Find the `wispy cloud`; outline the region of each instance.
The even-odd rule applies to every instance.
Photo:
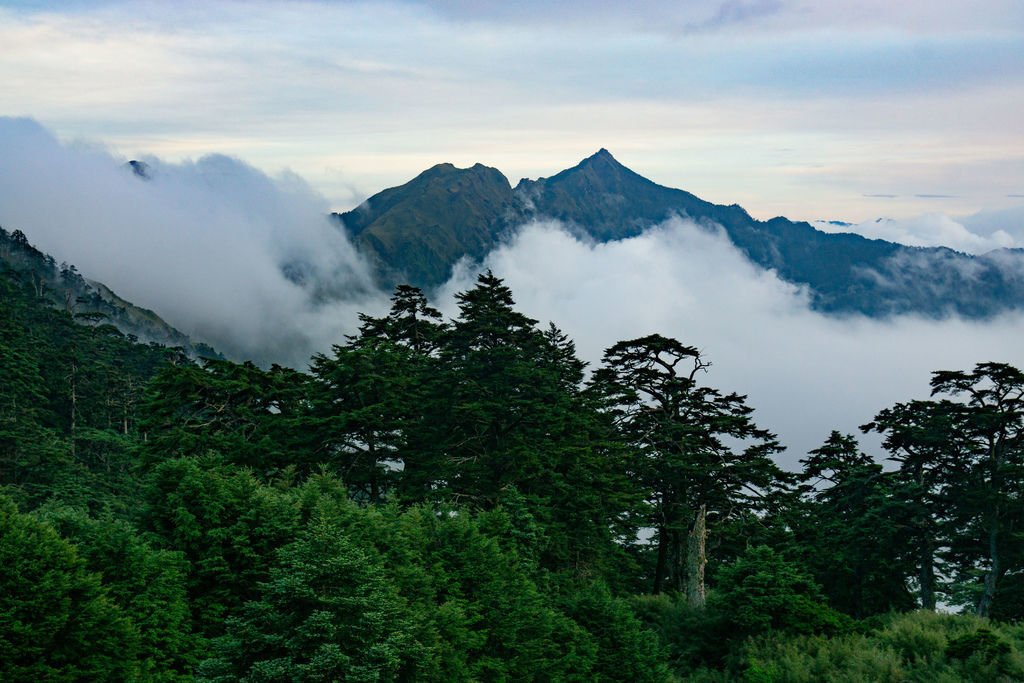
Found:
[[[959,221],[940,213],[928,213],[905,219],[880,218],[855,224],[830,221],[814,221],[812,225],[824,232],[847,232],[859,234],[869,238],[886,240],[909,246],[932,247],[944,246],[962,252],[978,254],[1001,248],[1024,246],[1024,224],[1012,233],[1001,227],[990,230],[978,229],[972,230],[969,219]]]
[[[701,21],[689,24],[684,27],[684,32],[690,33],[697,32],[712,31],[745,23],[780,13],[784,7],[784,3],[780,0],[727,0],[720,3],[713,15],[709,18]]]
[[[23,230],[36,245],[61,260],[75,264],[88,277],[103,281],[123,297],[156,311],[175,326],[235,358],[303,365],[314,350],[324,350],[354,328],[357,312],[385,307],[386,297],[374,288],[368,267],[327,216],[327,203],[296,175],[284,173],[272,178],[235,158],[216,154],[176,165],[147,156],[149,180],[141,180],[103,148],[63,145],[32,120],[0,119],[0,226]]]

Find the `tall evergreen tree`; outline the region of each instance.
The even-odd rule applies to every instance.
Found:
[[[306,429],[307,388],[308,376],[276,365],[265,371],[248,362],[240,364],[218,359],[207,359],[201,366],[190,363],[167,366],[154,379],[148,388],[142,409],[141,428],[146,436],[142,449],[143,462],[153,465],[170,458],[214,454],[232,463],[249,467],[260,476],[273,477],[289,466],[311,470],[317,462],[316,445]]]
[[[939,581],[939,551],[949,545],[951,532],[949,511],[951,503],[950,469],[962,460],[962,442],[949,438],[955,435],[949,420],[949,406],[927,401],[910,401],[880,411],[873,421],[861,428],[867,431],[877,431],[885,435],[883,444],[899,467],[893,494],[906,511],[908,522],[903,539],[916,557],[918,601],[922,608],[935,610],[938,594],[943,589]]]
[[[136,680],[140,672],[136,658],[139,645],[137,629],[104,590],[97,575],[90,573],[72,545],[61,539],[52,527],[40,520],[19,512],[8,498],[0,496],[0,679],[13,682],[47,681],[68,682]]]
[[[896,475],[882,471],[882,466],[860,451],[855,437],[833,431],[825,443],[802,460],[803,468],[799,476],[802,504],[797,504],[790,520],[796,537],[798,552],[804,563],[813,573],[832,606],[856,618],[913,607],[913,600],[906,583],[913,573],[915,558],[904,538],[911,525],[910,509],[895,497]]]
[[[535,321],[515,310],[512,293],[501,279],[488,272],[480,275],[476,287],[457,295],[460,313],[443,338],[425,385],[429,387],[420,420],[411,426],[402,476],[403,496],[408,500],[441,500],[489,510],[517,493],[523,496],[536,520],[550,530],[544,552],[546,567],[589,571],[615,553],[615,536],[628,533],[626,510],[637,503],[624,473],[621,450],[612,442],[609,423],[600,415],[593,397],[582,390],[583,366],[571,341],[555,327],[540,332]]]
[[[992,610],[1001,577],[1011,568],[1019,567],[1024,560],[1024,548],[1016,536],[1024,520],[1019,491],[1024,485],[1024,372],[1004,363],[980,363],[971,371],[939,371],[932,374],[932,395],[951,398],[900,404],[883,411],[866,427],[886,434],[885,443],[912,484],[911,497],[919,505],[927,527],[922,534],[922,601],[925,606],[934,606],[934,597],[928,597],[928,587],[931,555],[941,548],[945,549],[950,570],[959,572],[959,588],[973,594],[974,609],[979,616],[987,616]],[[979,584],[971,579],[980,572],[983,578]]]
[[[331,357],[319,354],[312,359],[311,370],[317,381],[312,385],[309,427],[319,440],[323,461],[331,464],[353,491],[366,500],[377,502],[392,488],[404,461],[409,432],[422,417],[423,407],[428,398],[429,377],[434,368],[434,355],[446,328],[440,321],[441,314],[430,306],[419,289],[400,285],[392,299],[392,308],[387,316],[379,318],[362,315],[359,334],[340,345],[334,345]]]
[[[699,602],[702,591],[703,555],[703,533],[699,527],[707,519],[711,526],[740,511],[759,508],[763,495],[783,478],[771,456],[782,449],[771,433],[756,426],[743,396],[700,385],[696,378],[710,366],[697,349],[657,334],[617,343],[605,352],[602,366],[593,377],[594,386],[606,397],[607,407],[616,420],[622,435],[633,451],[632,474],[647,492],[649,507],[648,523],[653,530],[657,550],[652,587],[655,594],[666,589],[683,590],[688,576],[694,581],[690,591]]]
[[[128,522],[107,517],[100,519],[91,518],[81,510],[48,507],[38,512],[38,516],[56,529],[64,539],[74,544],[87,569],[98,576],[110,599],[132,622],[138,633],[139,676],[149,681],[162,682],[189,680],[196,648],[190,629],[189,611],[186,595],[187,566],[183,554],[151,548]]]
[[[214,656],[201,666],[199,680],[215,682],[242,681],[329,681],[366,683],[395,680],[409,639],[407,619],[401,601],[383,573],[379,560],[350,543],[342,529],[319,516],[290,544],[282,548],[267,580],[259,585],[259,597],[246,603],[237,615],[227,619],[227,633],[214,641]]]

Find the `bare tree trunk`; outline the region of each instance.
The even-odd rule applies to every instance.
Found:
[[[934,561],[934,550],[932,541],[928,538],[923,545],[920,562],[919,584],[920,582],[919,595],[922,608],[934,611],[936,607],[935,588]]]
[[[976,610],[977,616],[988,617],[995,597],[997,582],[1001,572],[998,545],[998,533],[999,529],[998,510],[993,512],[990,524],[988,537],[990,566],[985,576],[983,593],[979,600]]]
[[[915,525],[923,534],[919,560],[920,564],[919,571],[919,598],[923,609],[934,611],[936,607],[934,561],[935,546],[932,520],[925,514],[924,521],[919,518],[915,520]],[[920,463],[916,463],[914,469],[914,478],[921,490],[925,490],[924,470]]]
[[[667,528],[659,527],[658,532],[658,548],[657,561],[655,571],[653,591],[654,594],[660,594],[663,590],[668,558],[668,549],[669,541]]]
[[[696,608],[704,608],[706,596],[704,580],[706,561],[706,541],[707,537],[706,516],[706,506],[702,505],[697,513],[694,524],[688,539],[687,576],[687,599],[690,606]]]

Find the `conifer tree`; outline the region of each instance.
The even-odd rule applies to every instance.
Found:
[[[795,504],[790,519],[797,542],[797,551],[822,587],[832,606],[856,618],[912,607],[914,602],[905,582],[913,575],[914,556],[904,538],[912,527],[910,510],[893,495],[898,478],[861,451],[854,436],[833,431],[825,443],[801,461],[803,468],[799,476],[802,503]]]
[[[72,545],[61,539],[53,528],[44,522],[19,512],[8,498],[0,496],[0,680],[16,682],[41,681],[122,681],[135,679],[140,674],[136,659],[139,643],[136,628],[103,589],[98,576],[89,572]]]
[[[607,408],[615,418],[623,438],[632,450],[631,472],[647,494],[649,507],[647,522],[653,530],[657,550],[652,587],[654,593],[669,589],[683,591],[687,575],[696,578],[702,567],[685,568],[688,538],[703,509],[711,526],[740,511],[758,508],[765,493],[783,478],[770,456],[782,449],[771,433],[756,426],[743,396],[724,393],[698,383],[697,377],[710,366],[697,349],[659,334],[618,343],[605,352],[602,366],[593,377],[594,387],[605,396]]]
[[[866,427],[886,434],[885,444],[911,484],[909,499],[919,506],[923,529],[920,534],[922,601],[925,606],[934,606],[934,597],[928,594],[934,575],[935,553],[944,547],[949,572],[959,573],[954,599],[970,600],[978,616],[988,616],[995,604],[999,581],[1010,567],[1019,566],[1024,558],[1024,548],[1015,534],[1024,522],[1024,509],[1018,497],[1024,483],[1024,372],[1004,363],[980,363],[971,371],[939,371],[932,374],[932,394],[949,398],[900,404],[883,411]],[[984,578],[978,583],[972,578],[980,572]]]

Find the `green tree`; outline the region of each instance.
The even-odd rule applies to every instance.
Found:
[[[993,609],[1001,576],[1024,562],[1024,548],[1017,536],[1024,519],[1024,509],[1017,494],[1024,484],[1024,373],[1008,364],[980,363],[971,371],[940,371],[932,374],[932,394],[952,397],[948,399],[903,403],[883,411],[866,427],[886,434],[885,443],[913,485],[913,500],[921,506],[929,529],[925,529],[921,563],[924,606],[934,606],[934,599],[927,596],[931,558],[937,543],[948,546],[949,569],[958,572],[960,588],[972,594],[976,614],[986,617]],[[981,582],[973,580],[981,573]]]
[[[357,345],[374,345],[387,342],[406,347],[420,355],[430,355],[438,348],[447,329],[447,325],[443,323],[441,313],[430,305],[420,289],[407,285],[398,285],[391,299],[391,308],[388,315],[380,318],[360,314],[359,334],[354,340]]]
[[[194,662],[192,658],[195,644],[190,632],[189,607],[186,598],[187,567],[182,554],[150,547],[129,523],[108,517],[96,519],[82,511],[64,507],[38,510],[38,516],[55,528],[62,537],[73,544],[88,570],[98,576],[110,600],[132,621],[138,632],[139,676],[152,681],[186,680]]]
[[[306,431],[307,376],[277,365],[265,371],[248,362],[239,364],[224,360],[206,359],[201,367],[190,363],[168,366],[159,373],[148,387],[142,410],[141,427],[145,434],[142,454],[145,464],[153,465],[169,458],[215,454],[229,462],[252,468],[260,477],[271,478],[291,465],[309,471],[318,461],[312,452],[316,447]]]
[[[382,570],[379,559],[363,551],[347,539],[344,530],[329,519],[314,518],[296,541],[281,549],[267,581],[260,583],[258,599],[247,602],[239,614],[228,620],[227,633],[214,642],[214,656],[200,667],[199,681],[337,681],[370,682],[396,680],[408,637],[404,606]]]
[[[460,313],[443,338],[422,384],[427,389],[418,419],[408,425],[400,490],[404,499],[463,504],[479,509],[491,509],[519,494],[538,523],[548,530],[542,551],[545,566],[593,572],[617,552],[616,536],[628,536],[630,519],[624,512],[636,504],[635,489],[625,476],[622,450],[614,443],[610,423],[598,411],[598,402],[582,388],[584,364],[577,358],[571,340],[553,326],[542,332],[536,328],[536,321],[515,310],[511,290],[490,272],[480,275],[476,287],[457,295]]]
[[[566,614],[585,629],[595,641],[597,646],[594,666],[590,674],[592,681],[629,681],[639,683],[653,683],[670,680],[664,654],[654,633],[645,627],[633,612],[629,604],[623,599],[614,597],[606,585],[599,581],[569,586],[561,600],[561,605]]]
[[[549,388],[532,362],[542,341],[534,320],[514,310],[511,291],[496,277],[488,273],[481,275],[475,288],[457,295],[460,311],[440,349],[438,366],[431,378],[431,395],[421,426],[413,433],[403,475],[403,489],[408,497],[450,500],[488,508],[496,504],[503,486],[520,483],[524,486],[538,474],[545,440],[537,422],[545,414],[538,395]]]
[[[721,570],[718,584],[709,601],[709,608],[728,624],[733,637],[737,639],[770,631],[783,631],[794,634],[836,633],[848,626],[842,615],[829,607],[819,587],[804,568],[787,560],[765,545],[750,549],[735,562]]]
[[[781,449],[773,434],[754,425],[745,397],[700,385],[696,378],[710,366],[697,349],[657,334],[617,343],[605,352],[602,367],[593,375],[594,388],[602,394],[622,436],[634,453],[630,471],[648,495],[649,513],[647,522],[653,530],[657,550],[652,587],[655,594],[665,589],[684,590],[684,580],[690,578],[690,592],[696,602],[702,602],[704,561],[704,520],[720,523],[728,516],[761,507],[765,494],[784,477],[770,457]]]
[[[948,546],[953,532],[949,513],[955,492],[951,490],[951,465],[962,461],[963,441],[950,438],[954,436],[948,404],[931,401],[911,401],[880,411],[872,422],[862,427],[865,431],[877,431],[885,435],[883,445],[890,453],[890,459],[900,465],[892,494],[905,511],[907,519],[903,542],[916,557],[918,601],[922,608],[935,610],[938,592],[942,591],[937,572],[939,548]]]
[[[90,573],[72,545],[61,539],[51,525],[19,512],[8,498],[0,498],[0,680],[16,682],[55,681],[116,681],[135,680],[139,672],[136,660],[139,636],[133,624],[107,595],[97,575]]]
[[[298,528],[298,511],[289,493],[262,484],[250,473],[214,459],[182,458],[161,463],[146,477],[138,513],[140,529],[151,537],[158,547],[183,553],[188,563],[187,592],[195,634],[207,637],[220,635],[226,619],[256,595],[257,585],[268,578],[275,551],[293,540]]]
[[[902,538],[912,526],[910,511],[894,494],[895,475],[883,471],[882,466],[860,451],[855,437],[833,431],[825,443],[802,460],[803,468],[799,476],[801,501],[790,518],[796,538],[797,551],[822,587],[832,606],[856,618],[913,607],[914,602],[905,582],[913,573],[914,556]]]

